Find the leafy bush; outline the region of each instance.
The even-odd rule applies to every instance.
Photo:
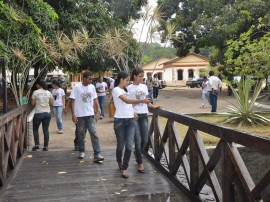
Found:
[[[250,95],[251,89],[255,82],[248,78],[244,78],[239,82],[237,82],[237,86],[238,91],[235,90],[229,82],[229,84],[235,97],[237,101],[237,105],[232,104],[227,108],[231,110],[231,112],[225,113],[228,115],[228,119],[224,122],[227,123],[238,124],[238,127],[245,125],[265,125],[270,124],[270,120],[259,114],[258,111],[259,108],[255,103],[261,91],[262,87],[262,81],[258,81],[255,86],[254,91],[252,96]]]

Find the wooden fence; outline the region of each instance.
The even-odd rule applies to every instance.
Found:
[[[265,197],[270,191],[270,170],[268,170],[264,177],[255,185],[238,150],[238,144],[266,155],[270,155],[270,140],[260,137],[217,125],[201,121],[186,115],[182,115],[158,109],[149,109],[153,114],[149,130],[149,141],[146,149],[145,154],[155,165],[158,168],[180,189],[186,193],[192,201],[217,201],[232,202],[238,199],[245,202],[252,201],[259,201]],[[200,131],[212,136],[219,138],[219,141],[210,158],[200,135]],[[182,141],[175,123],[179,123],[189,128]],[[221,175],[218,179],[215,170],[218,164],[221,166]],[[166,125],[164,131],[160,121],[160,117],[166,120]]]
[[[26,149],[26,145],[27,123],[27,105],[25,105],[12,111],[0,117],[0,186],[3,186],[8,177],[14,168],[19,159],[23,154]]]

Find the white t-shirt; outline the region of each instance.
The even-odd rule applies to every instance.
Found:
[[[153,82],[155,87],[159,87],[159,80],[156,76],[156,78],[153,78]]]
[[[210,91],[213,87],[214,90],[220,90],[218,89],[222,87],[222,83],[220,79],[219,78],[215,76],[211,76],[209,79]]]
[[[112,81],[110,84],[110,89],[113,90],[114,88],[115,81]]]
[[[209,93],[207,92],[211,91],[209,84],[209,81],[207,81],[209,80],[205,81],[202,85],[203,88],[202,93]]]
[[[141,100],[146,98],[148,94],[148,89],[146,85],[145,84],[133,85],[135,84],[131,84],[127,87],[128,93],[128,97],[130,97],[132,99],[136,99]],[[134,111],[136,113],[140,114],[144,114],[149,112],[148,109],[147,104],[143,103],[138,103],[140,104],[133,105]]]
[[[119,98],[119,96],[124,95],[127,97],[128,97],[128,94],[125,90],[118,87],[115,87],[112,92],[113,98],[114,103],[116,110],[114,117],[117,118],[134,118],[134,111],[132,105],[133,104],[127,104]]]
[[[49,99],[52,98],[52,95],[50,91],[42,89],[38,89],[33,92],[32,99],[35,99],[36,101],[35,109],[35,113],[42,113],[46,112],[50,113],[50,110]]]
[[[53,101],[53,106],[63,106],[63,102],[62,98],[65,94],[64,90],[61,88],[56,88],[58,89],[53,89],[52,92],[54,103]]]
[[[81,117],[90,116],[94,115],[94,99],[98,98],[97,97],[95,86],[91,84],[87,86],[82,85],[82,83],[79,83],[74,86],[71,92],[70,97],[71,99],[75,99],[74,108],[74,115],[77,117]]]
[[[107,84],[105,82],[99,83],[101,82],[97,82],[96,85],[96,89],[100,91],[105,91],[106,89],[107,88],[108,88]],[[97,93],[98,96],[106,96],[106,92],[102,92],[104,93]]]

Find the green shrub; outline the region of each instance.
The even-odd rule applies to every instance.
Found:
[[[262,115],[258,113],[259,109],[259,107],[255,105],[255,103],[261,91],[262,87],[262,81],[257,81],[254,90],[252,97],[250,94],[253,84],[254,86],[254,81],[248,78],[244,78],[239,82],[237,82],[237,87],[238,91],[235,90],[229,82],[229,84],[235,97],[237,101],[237,104],[235,105],[231,103],[231,106],[227,107],[232,111],[225,114],[229,115],[228,116],[228,120],[227,118],[224,123],[238,124],[238,127],[245,125],[265,125],[270,124],[270,119],[268,119]]]

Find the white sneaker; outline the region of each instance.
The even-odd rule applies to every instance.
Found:
[[[63,133],[63,130],[59,130],[58,133],[61,134]]]
[[[85,155],[85,153],[84,152],[80,152],[78,158],[80,159],[84,159]]]

